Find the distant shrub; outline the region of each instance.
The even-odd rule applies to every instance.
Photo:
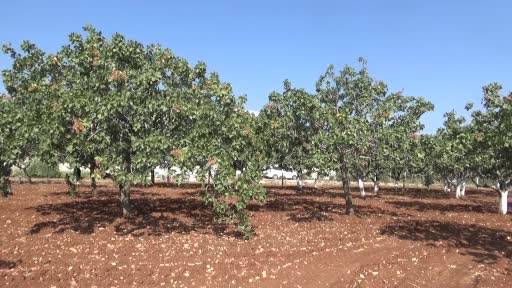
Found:
[[[33,159],[31,162],[30,166],[28,167],[27,171],[30,177],[39,178],[61,178],[62,176],[57,167],[52,167],[44,163],[38,159]]]

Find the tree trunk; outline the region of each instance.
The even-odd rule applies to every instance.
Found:
[[[449,193],[451,189],[450,188],[450,184],[448,180],[446,178],[444,181],[444,187],[443,189],[445,193]]]
[[[380,188],[380,181],[379,177],[375,176],[375,178],[373,182],[374,184],[374,191],[375,195],[378,195]]]
[[[8,197],[9,195],[13,195],[9,177],[2,176],[1,189],[0,187],[1,191],[0,191],[2,196],[4,197]]]
[[[507,214],[508,204],[508,190],[500,190],[500,199],[499,212],[500,214],[505,215]]]
[[[465,197],[465,193],[466,187],[464,179],[461,184],[461,193],[460,191],[461,197]]]
[[[282,187],[284,187],[284,172],[282,170],[281,181],[282,179],[281,183],[282,181],[281,186]]]
[[[93,198],[97,197],[97,187],[95,174],[96,166],[96,164],[94,160],[90,165],[89,167],[90,171],[91,185],[91,190],[92,196]]]
[[[93,174],[93,176],[91,176],[91,186],[92,198],[97,197],[97,187],[96,178]]]
[[[211,167],[212,166],[208,167],[208,186],[206,187],[210,187],[211,182],[211,178],[212,174],[211,171]]]
[[[455,195],[456,199],[460,199],[461,197],[461,193],[462,183],[458,182],[457,181],[456,189],[456,193]]]
[[[8,197],[8,193],[6,185],[6,180],[7,178],[2,176],[0,184],[0,195],[3,197]]]
[[[80,187],[81,175],[81,169],[79,167],[75,167],[74,170],[74,183],[76,191],[75,191],[77,195],[80,191]]]
[[[31,177],[28,172],[27,167],[23,167],[22,170],[25,175],[27,178],[29,184],[32,184],[32,180]]]
[[[301,191],[302,189],[302,183],[301,176],[303,175],[299,174],[297,177],[296,181],[297,183],[296,185],[298,186],[296,187],[298,191]]]
[[[155,185],[155,174],[154,170],[155,169],[151,170],[151,184],[154,185]]]
[[[120,194],[120,199],[122,208],[123,216],[124,217],[126,218],[131,217],[130,200],[130,182],[128,181],[123,184],[119,184]]]
[[[361,198],[365,199],[366,197],[364,187],[364,183],[361,178],[358,178],[358,182],[360,193]]]
[[[346,214],[348,215],[352,215],[354,214],[354,210],[352,200],[352,196],[350,190],[350,180],[349,175],[347,171],[343,171],[346,169],[342,169],[342,176],[343,188],[345,196],[346,206]]]
[[[45,181],[48,185],[50,183],[49,178],[49,169],[50,171],[49,167],[47,167],[46,172],[46,177]]]
[[[81,169],[79,167],[75,167],[74,170],[75,182],[79,182],[81,179]]]

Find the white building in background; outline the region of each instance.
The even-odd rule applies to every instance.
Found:
[[[320,180],[329,180],[331,176],[332,177],[336,177],[336,171],[330,171],[328,174],[323,177],[318,178]],[[313,172],[312,171],[311,176],[313,179],[317,179],[318,176],[318,172]]]
[[[58,166],[58,171],[63,174],[68,173],[72,173],[73,171],[73,170],[68,163],[59,163]]]
[[[168,168],[163,168],[159,166],[155,168],[154,172],[155,174],[155,178],[160,179],[167,179],[168,176],[173,178],[178,177],[182,177],[183,180],[188,181],[196,181],[197,179],[197,173],[201,167],[197,166],[196,166],[193,171],[184,171],[180,168],[176,166],[173,166],[167,169]]]
[[[67,163],[59,163],[57,169],[58,167],[58,171],[62,174],[71,173],[73,173],[73,168]],[[79,168],[83,171],[89,171],[89,167],[82,166]]]

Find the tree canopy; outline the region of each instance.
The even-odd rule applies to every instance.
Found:
[[[354,213],[349,181],[359,180],[362,198],[365,198],[363,180],[372,179],[377,193],[381,178],[388,176],[397,182],[412,174],[421,174],[426,185],[442,180],[456,187],[456,198],[463,197],[466,177],[485,177],[494,179],[501,197],[500,212],[506,214],[506,198],[512,186],[512,94],[501,96],[502,87],[496,83],[484,86],[483,110],[473,112],[470,122],[452,112],[446,114],[444,126],[434,135],[423,135],[421,117],[435,107],[422,97],[405,96],[402,91],[390,92],[386,83],[370,76],[365,59],[360,58],[358,68],[346,66],[338,72],[332,65],[320,76],[313,94],[285,79],[282,92],[272,92],[267,103],[257,116],[244,109],[247,97],[234,95],[231,85],[222,81],[218,73],[209,72],[205,63],[199,62],[194,65],[158,44],[144,45],[115,32],[109,39],[92,26],[85,26],[82,33],[71,33],[66,44],[54,53],[48,53],[25,40],[18,50],[6,44],[2,50],[12,59],[12,67],[1,72],[7,93],[0,98],[0,172],[3,197],[12,194],[9,178],[13,165],[25,171],[35,157],[52,166],[68,162],[75,170],[75,179],[68,181],[71,192],[79,192],[80,167],[88,167],[92,178],[92,194],[96,191],[95,179],[105,173],[111,174],[120,192],[122,215],[130,218],[133,214],[130,204],[130,187],[161,164],[177,166],[190,171],[196,170],[204,188],[201,195],[211,208],[216,221],[234,222],[246,238],[253,233],[246,210],[250,201],[266,201],[266,191],[260,183],[262,170],[275,164],[298,171],[299,178],[312,172],[325,173],[336,171],[341,175],[347,215]]]

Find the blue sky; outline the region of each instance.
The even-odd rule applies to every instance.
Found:
[[[0,5],[2,12],[0,35],[0,43],[11,43],[17,47],[22,40],[29,39],[47,52],[55,52],[66,42],[69,32],[79,32],[84,24],[91,24],[108,35],[117,32],[145,44],[159,43],[192,62],[205,61],[210,69],[219,72],[223,80],[231,83],[237,95],[246,94],[248,98],[246,109],[259,110],[267,101],[268,94],[274,90],[281,91],[283,79],[290,79],[294,86],[313,91],[315,82],[330,63],[341,69],[345,64],[356,65],[358,56],[366,57],[371,76],[386,82],[392,91],[404,89],[404,94],[424,97],[435,104],[437,110],[423,117],[427,132],[435,131],[442,123],[444,113],[453,109],[464,114],[464,107],[467,102],[480,103],[482,85],[496,81],[502,83],[508,93],[512,88],[511,70],[512,65],[512,2],[507,0],[425,1],[403,0],[317,1],[241,1],[141,1],[18,1],[5,1]],[[6,54],[0,56],[0,70],[8,68],[11,63]],[[0,92],[6,90],[0,84]]]

